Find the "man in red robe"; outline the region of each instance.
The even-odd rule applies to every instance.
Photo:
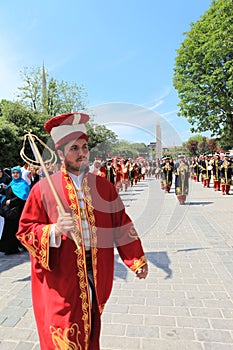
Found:
[[[88,161],[89,155],[85,123],[90,119],[88,115],[81,113],[70,113],[57,116],[45,123],[45,130],[50,133],[62,163],[61,171],[49,176],[53,187],[60,198],[63,208],[57,206],[51,186],[45,178],[33,186],[21,217],[17,238],[29,250],[31,261],[31,276],[33,305],[39,336],[41,350],[99,350],[101,315],[111,292],[114,273],[114,247],[116,247],[123,262],[135,273],[138,278],[146,278],[148,271],[147,263],[140,240],[119,196],[113,184],[104,178],[88,172]]]

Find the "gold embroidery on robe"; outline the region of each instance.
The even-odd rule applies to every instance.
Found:
[[[82,350],[80,343],[78,338],[80,333],[79,329],[78,324],[74,323],[70,328],[65,328],[63,331],[62,329],[58,327],[58,328],[51,326],[50,327],[51,334],[53,343],[55,347],[54,350]],[[75,335],[75,342],[74,342],[69,339],[72,336],[73,339]]]
[[[29,232],[20,237],[20,240],[23,245],[24,245],[32,256],[35,257],[37,256],[38,244],[38,240],[34,234],[33,232]]]
[[[97,234],[96,236],[97,229],[95,225],[94,207],[93,207],[91,194],[90,192],[90,188],[88,185],[87,177],[84,177],[83,182],[83,189],[84,195],[86,202],[87,214],[89,226],[90,237],[91,241],[92,261],[92,269],[94,281],[95,286],[96,285],[97,277],[97,254],[98,250],[97,245]],[[98,299],[97,301],[100,314],[102,314],[105,306],[105,302],[104,304],[99,304]]]
[[[50,270],[49,265],[49,241],[51,225],[47,225],[42,228],[41,245],[41,247],[39,247],[39,243],[38,239],[34,233],[32,231],[24,235],[21,239],[21,243],[26,247],[30,254],[40,262],[41,266],[45,269]]]
[[[147,263],[147,260],[145,256],[143,256],[139,259],[135,259],[133,265],[131,265],[130,269],[134,272],[135,272],[141,267]]]
[[[88,344],[90,329],[90,322],[91,318],[90,311],[90,305],[88,284],[86,268],[86,262],[84,258],[85,254],[84,251],[83,238],[81,235],[80,210],[77,195],[72,181],[66,172],[65,168],[61,168],[64,174],[64,178],[66,183],[66,188],[68,192],[68,196],[70,200],[70,207],[72,211],[72,215],[74,222],[76,230],[75,234],[77,238],[80,245],[81,249],[76,248],[75,252],[77,256],[77,269],[78,273],[77,274],[79,278],[80,291],[80,297],[82,301],[82,309],[83,313],[82,318],[84,325],[84,332],[85,336],[84,340],[85,344],[85,349],[88,349]]]
[[[51,225],[46,225],[42,230],[43,233],[41,239],[41,240],[40,259],[42,267],[48,269],[49,269],[49,249],[50,233]]]
[[[129,236],[135,239],[135,240],[139,239],[138,235],[134,226],[132,225],[130,228],[129,232]]]
[[[94,208],[92,204],[92,198],[90,193],[90,189],[87,183],[87,178],[86,176],[83,180],[83,186],[84,196],[86,201],[87,215],[89,226],[92,254],[92,261],[93,273],[94,281],[96,281],[97,269],[97,238],[96,233],[97,229],[95,225],[95,219],[94,214],[93,212]]]

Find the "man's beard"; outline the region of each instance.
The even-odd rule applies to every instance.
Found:
[[[64,160],[65,166],[67,171],[72,173],[73,172],[77,172],[81,173],[85,171],[89,168],[89,166],[87,158],[85,158],[83,162],[82,160],[81,163],[72,163],[68,161]]]

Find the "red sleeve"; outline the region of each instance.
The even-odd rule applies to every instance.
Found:
[[[36,184],[31,190],[30,194],[27,200],[22,213],[19,224],[19,228],[16,236],[19,240],[26,248],[33,257],[36,258],[40,265],[44,268],[50,270],[49,263],[49,245],[50,233],[52,222],[50,221],[41,199],[41,194],[39,185]],[[54,253],[59,250],[55,248],[50,248],[50,250],[53,249]]]

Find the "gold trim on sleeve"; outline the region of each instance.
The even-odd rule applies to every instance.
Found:
[[[130,269],[134,272],[136,273],[139,268],[140,268],[147,263],[147,260],[145,256],[143,256],[139,259],[135,259],[133,265],[130,266]]]

